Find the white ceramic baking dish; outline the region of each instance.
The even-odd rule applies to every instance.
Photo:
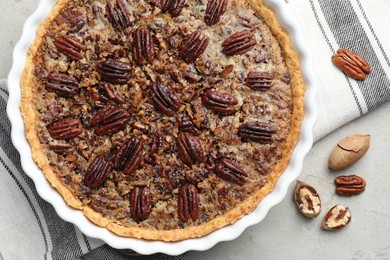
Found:
[[[41,0],[37,9],[25,22],[22,35],[13,52],[13,65],[8,77],[9,98],[7,112],[12,125],[12,140],[21,157],[22,166],[25,171],[32,179],[40,196],[47,201],[52,204],[59,216],[66,221],[75,224],[85,235],[103,240],[112,247],[119,249],[130,249],[142,254],[164,253],[172,255],[177,255],[190,250],[207,250],[222,241],[227,241],[235,239],[248,227],[258,223],[264,219],[270,209],[281,201],[285,196],[289,186],[300,174],[304,158],[312,146],[313,140],[312,131],[316,116],[315,96],[316,86],[311,67],[311,59],[296,22],[290,17],[281,0],[264,0],[274,10],[283,26],[288,32],[296,49],[301,57],[302,70],[307,86],[307,91],[305,95],[305,114],[301,129],[300,139],[295,148],[289,164],[285,171],[280,178],[273,192],[266,196],[254,211],[234,224],[218,230],[204,237],[175,242],[162,242],[120,237],[103,228],[93,224],[83,215],[81,211],[70,208],[57,191],[53,189],[40,170],[32,159],[30,146],[25,137],[23,122],[19,107],[21,97],[20,78],[24,67],[28,49],[35,37],[36,30],[55,4],[56,0]]]

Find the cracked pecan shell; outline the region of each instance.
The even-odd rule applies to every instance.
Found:
[[[237,105],[238,101],[236,97],[227,93],[225,93],[214,91],[209,89],[205,91],[205,92],[201,99],[203,104],[206,108],[210,109],[219,114],[225,115],[229,115],[235,113],[236,109],[235,105]]]
[[[244,142],[245,141],[251,141],[263,144],[269,144],[273,142],[273,139],[272,134],[276,132],[277,131],[276,127],[268,123],[254,121],[252,122],[248,122],[241,125],[238,130],[238,134]]]
[[[86,50],[87,48],[77,39],[71,36],[66,35],[62,35],[55,38],[54,44],[56,47],[58,51],[59,51],[69,58],[73,60],[79,60],[83,58],[83,56],[81,52]]]
[[[119,170],[123,170],[124,173],[128,175],[136,171],[136,170],[142,161],[142,153],[144,142],[136,137],[134,137],[130,140],[129,140],[120,147],[117,152],[113,158],[113,165],[115,169]]]
[[[66,118],[57,121],[47,127],[48,131],[50,135],[53,139],[62,140],[67,140],[72,139],[80,135],[83,131],[81,127],[80,120],[73,118]]]
[[[224,158],[223,160],[222,158],[220,165],[216,166],[215,165],[214,171],[218,176],[225,180],[233,182],[241,186],[245,183],[245,179],[248,175],[247,174],[238,163],[230,159],[226,158]]]
[[[153,62],[155,56],[154,49],[154,44],[152,36],[149,30],[145,28],[143,28],[135,31],[133,35],[133,39],[132,54],[134,61],[135,61],[140,65],[144,63],[144,61],[145,61],[150,64]]]
[[[105,61],[98,64],[96,68],[98,72],[103,80],[114,84],[124,84],[128,82],[130,78],[131,66],[130,64],[117,60],[113,60],[112,59]]]
[[[189,166],[190,166],[196,163],[200,163],[204,161],[205,157],[203,149],[200,141],[198,137],[194,136],[188,132],[184,132],[179,134],[177,145],[178,145],[178,151],[183,162]]]
[[[130,116],[128,112],[123,108],[119,107],[115,107],[110,109],[104,110],[97,113],[93,116],[90,122],[90,127],[96,127],[95,132],[96,134],[101,135],[110,134],[118,131],[124,128],[129,120]]]
[[[220,21],[221,17],[225,12],[227,8],[228,2],[228,0],[208,0],[206,9],[205,14],[204,20],[207,25],[211,26],[216,24]]]
[[[273,75],[267,72],[250,72],[247,76],[245,82],[246,85],[253,90],[258,91],[265,91],[269,89],[273,86]]]
[[[138,186],[133,189],[131,193],[130,198],[131,215],[134,220],[138,222],[140,222],[147,219],[149,216],[151,212],[151,203],[152,205],[150,190],[148,187],[144,186]]]
[[[232,56],[236,55],[243,54],[249,51],[256,45],[256,41],[254,36],[252,32],[248,31],[242,31],[236,33],[232,35],[224,41],[222,45],[223,49],[222,48],[223,53],[227,55],[228,56]]]
[[[113,26],[115,28],[120,31],[124,30],[131,25],[128,8],[123,0],[117,0],[115,5],[114,5],[110,2],[107,3],[106,8],[107,13],[107,17],[109,21]]]
[[[69,98],[77,94],[78,92],[78,81],[73,77],[69,75],[60,73],[50,73],[47,77],[47,82],[45,86],[48,91],[56,93],[59,96]]]
[[[179,99],[171,88],[159,82],[156,82],[152,84],[151,89],[152,94],[151,98],[156,108],[163,112],[164,113],[169,116],[173,116],[176,111],[180,108],[181,103],[180,99]]]
[[[189,63],[194,61],[203,54],[207,47],[210,39],[199,30],[196,30],[196,31],[187,36],[186,37],[182,43],[179,50],[179,55],[185,62]]]
[[[185,0],[162,0],[162,6],[161,8],[162,12],[167,13],[167,12],[171,14],[172,17],[176,17],[179,16],[186,2]]]
[[[84,184],[89,187],[92,188],[96,188],[102,184],[108,177],[111,172],[112,168],[111,164],[102,156],[98,155],[89,166],[84,177]]]
[[[180,220],[184,222],[188,221],[190,217],[194,222],[197,219],[199,210],[199,204],[198,191],[196,187],[192,184],[186,184],[180,188],[178,198],[178,215]]]

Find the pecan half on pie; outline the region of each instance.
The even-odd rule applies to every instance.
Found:
[[[233,223],[252,211],[273,188],[288,162],[297,139],[303,114],[303,96],[305,88],[300,71],[299,59],[288,38],[272,11],[260,1],[228,0],[59,0],[40,28],[29,53],[27,63],[21,82],[23,95],[21,106],[26,128],[26,134],[32,148],[34,158],[52,185],[59,191],[70,206],[80,210],[93,222],[123,236],[155,240],[174,241],[207,235],[214,230]]]

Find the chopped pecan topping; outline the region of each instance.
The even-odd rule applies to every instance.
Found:
[[[194,61],[203,54],[207,47],[210,39],[199,30],[196,30],[196,31],[187,36],[186,37],[182,43],[179,50],[179,55],[185,62],[189,63]]]
[[[66,118],[55,122],[49,126],[47,128],[49,132],[49,133],[53,139],[61,140],[65,140],[72,139],[80,135],[83,131],[80,124],[80,120],[73,118]]]
[[[125,174],[132,174],[138,167],[142,161],[142,151],[144,142],[136,137],[134,137],[130,140],[129,140],[120,147],[117,152],[113,158],[113,165],[115,169],[119,170],[123,170]]]
[[[180,107],[181,103],[180,99],[177,97],[171,88],[159,82],[156,82],[151,85],[152,96],[151,98],[156,108],[157,108],[169,116],[173,116],[174,112],[178,111],[179,107]]]
[[[272,134],[276,132],[277,131],[276,127],[268,123],[254,121],[252,122],[248,122],[241,125],[238,130],[238,134],[244,142],[245,141],[251,141],[263,144],[269,144],[273,142],[273,139]]]
[[[265,91],[269,89],[273,86],[273,75],[267,72],[250,72],[246,78],[245,82],[247,86],[253,90],[258,91]]]
[[[163,13],[169,12],[173,18],[179,16],[184,6],[186,1],[184,0],[162,0],[162,6],[161,8]]]
[[[208,0],[206,9],[205,14],[204,20],[207,25],[211,26],[216,24],[220,21],[221,17],[225,12],[228,4],[228,0]]]
[[[192,184],[186,184],[180,188],[178,198],[178,215],[180,220],[186,223],[189,219],[190,216],[193,221],[197,220],[199,209],[199,204],[198,191],[196,187]]]
[[[103,62],[102,62],[97,65],[97,70],[98,72],[101,76],[103,80],[114,84],[123,84],[127,83],[130,78],[131,66],[130,64],[122,62],[118,60],[108,60]]]
[[[120,107],[116,107],[114,108],[108,109],[97,113],[93,116],[90,122],[90,126],[96,127],[95,132],[96,134],[101,135],[110,134],[118,131],[124,128],[129,120],[130,116],[128,112],[124,109]]]
[[[237,108],[233,107],[238,104],[238,101],[236,97],[227,93],[223,93],[215,91],[208,89],[204,94],[201,99],[203,104],[206,108],[210,109],[217,113],[225,115],[229,115],[235,113]]]
[[[182,161],[186,164],[190,166],[193,164],[203,162],[205,158],[205,157],[202,146],[198,137],[194,136],[187,132],[184,132],[179,134],[177,145],[178,145],[178,151],[181,157]]]
[[[73,96],[78,93],[78,81],[73,77],[69,75],[60,73],[49,73],[47,77],[46,89],[51,92],[55,93],[59,96],[68,98]]]
[[[130,199],[131,215],[134,220],[138,222],[145,220],[148,218],[151,212],[151,202],[152,204],[150,190],[148,187],[144,186],[140,186],[134,188],[131,193]]]
[[[332,56],[332,60],[334,64],[348,76],[357,80],[363,80],[366,78],[366,74],[369,74],[371,70],[369,65],[367,61],[354,52],[350,50],[346,49],[339,49],[336,54]]]
[[[233,182],[241,186],[245,183],[245,179],[248,175],[247,174],[241,167],[238,163],[230,159],[226,158],[225,158],[221,160],[221,164],[217,166],[215,166],[214,171],[215,173],[223,179],[229,181]]]
[[[232,35],[224,41],[222,45],[223,49],[222,51],[228,56],[232,56],[246,53],[250,50],[256,45],[256,41],[254,36],[252,32],[248,31],[242,31],[236,33]]]
[[[89,187],[92,188],[96,188],[104,182],[108,177],[111,172],[112,168],[110,163],[102,156],[98,155],[89,166],[86,172],[84,179],[84,184]]]
[[[81,51],[85,51],[87,48],[77,39],[73,37],[66,35],[62,35],[57,37],[56,36],[54,44],[59,51],[69,58],[73,60],[79,60],[83,58]]]
[[[153,39],[149,30],[145,28],[143,28],[135,31],[133,35],[133,42],[132,51],[133,59],[140,65],[144,63],[144,61],[145,61],[150,64],[153,62],[155,56],[154,49],[154,44]]]
[[[336,186],[336,193],[343,196],[348,196],[357,195],[361,193],[365,190],[366,183],[364,179],[359,176],[355,175],[350,175],[348,176],[339,176],[335,178],[334,182]]]
[[[108,19],[113,26],[115,28],[120,31],[124,30],[125,29],[131,25],[129,16],[129,12],[125,3],[123,0],[117,0],[115,5],[114,5],[110,2],[107,3],[106,10],[108,14]]]

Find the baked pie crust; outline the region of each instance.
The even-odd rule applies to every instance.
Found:
[[[81,210],[92,222],[121,236],[166,241],[174,241],[204,236],[215,230],[234,223],[255,209],[261,200],[274,189],[276,182],[286,167],[298,138],[304,111],[303,98],[305,86],[300,70],[299,57],[272,10],[259,0],[187,0],[137,1],[115,0],[85,1],[77,0],[59,0],[38,30],[36,38],[29,50],[25,69],[21,78],[22,94],[21,108],[28,140],[31,146],[33,157],[53,187],[59,191],[69,206]]]

